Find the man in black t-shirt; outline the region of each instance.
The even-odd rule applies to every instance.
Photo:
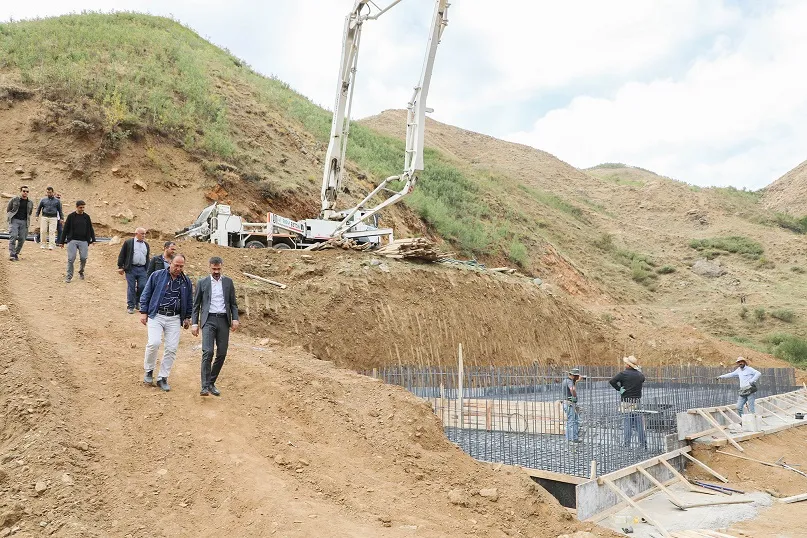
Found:
[[[624,415],[624,434],[623,445],[628,448],[631,444],[633,431],[637,431],[637,439],[641,448],[647,449],[647,444],[642,413],[639,411],[642,394],[642,388],[645,378],[635,357],[631,355],[622,359],[627,368],[614,376],[608,383],[621,395],[620,410]]]
[[[78,251],[80,259],[79,278],[84,281],[85,275],[84,271],[88,255],[88,246],[95,241],[95,236],[90,217],[85,211],[86,203],[82,200],[76,201],[76,211],[67,216],[59,243],[61,248],[67,245],[68,256],[65,283],[71,283],[73,275],[75,258]]]

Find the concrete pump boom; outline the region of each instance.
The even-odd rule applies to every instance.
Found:
[[[375,14],[370,12],[370,4],[375,5],[371,0],[356,0],[353,8],[346,18],[343,39],[342,56],[330,139],[326,157],[321,194],[321,219],[342,221],[332,235],[338,236],[385,207],[393,204],[412,191],[418,179],[418,173],[424,169],[423,156],[425,123],[426,103],[436,52],[443,30],[447,24],[447,11],[450,4],[445,0],[436,0],[423,66],[420,79],[407,106],[407,128],[404,169],[401,175],[392,176],[384,180],[354,208],[341,211],[335,211],[336,199],[342,183],[344,161],[349,133],[350,113],[362,26],[365,20],[376,19],[402,0],[396,0]],[[365,205],[382,191],[390,196],[374,207],[367,209]],[[387,189],[387,185],[394,181],[402,181],[403,185],[397,190]]]

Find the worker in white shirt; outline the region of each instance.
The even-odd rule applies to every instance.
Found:
[[[750,413],[755,413],[755,403],[757,388],[757,382],[761,376],[761,373],[755,369],[747,365],[747,361],[742,357],[738,357],[735,362],[738,366],[735,370],[729,373],[719,376],[718,379],[724,379],[734,377],[738,377],[740,386],[738,395],[737,410],[739,415],[742,416],[744,408],[747,402]]]

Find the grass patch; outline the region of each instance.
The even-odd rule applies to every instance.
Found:
[[[759,259],[765,250],[760,243],[746,237],[740,236],[730,236],[728,237],[720,237],[690,241],[689,246],[694,249],[703,252],[708,257],[725,253],[735,253],[751,259]]]
[[[799,274],[804,274],[807,270],[800,266],[793,266],[790,268],[791,272],[793,272]]]
[[[676,268],[674,266],[670,265],[665,265],[655,270],[659,274],[670,274],[676,272]]]
[[[794,311],[787,309],[778,309],[770,311],[770,316],[781,321],[788,323],[792,323],[796,317]]]
[[[801,367],[807,365],[807,340],[785,333],[776,333],[766,336],[764,341],[768,346],[768,351],[776,357]]]
[[[623,178],[617,174],[610,174],[610,175],[602,177],[603,180],[619,185],[624,186],[642,187],[646,184],[643,181]]]
[[[571,216],[580,221],[589,224],[582,209],[564,200],[556,195],[548,193],[519,183],[518,188],[529,195],[533,199],[541,204],[558,210]]]
[[[764,321],[766,317],[766,313],[765,309],[761,307],[758,307],[753,310],[753,319],[758,322],[760,322]]]

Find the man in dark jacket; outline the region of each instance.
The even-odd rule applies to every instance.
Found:
[[[31,215],[33,211],[34,203],[28,198],[29,194],[29,186],[22,186],[20,190],[20,195],[11,198],[7,205],[7,220],[9,228],[9,259],[12,261],[18,261],[21,250],[27,238]]]
[[[140,298],[140,322],[148,327],[148,342],[145,350],[144,367],[144,383],[151,385],[154,381],[153,374],[156,364],[158,350],[164,335],[165,339],[164,352],[156,385],[165,392],[170,391],[168,380],[171,368],[175,359],[180,337],[180,328],[189,329],[192,312],[192,283],[184,273],[185,257],[178,253],[173,259],[169,268],[154,272],[148,279]]]
[[[56,243],[58,223],[63,217],[63,211],[60,199],[56,197],[53,187],[49,186],[46,190],[46,197],[41,199],[37,208],[35,216],[40,218],[40,247],[45,250],[47,242],[47,249],[53,250]]]
[[[90,216],[85,212],[86,204],[83,200],[76,201],[76,210],[67,216],[59,243],[62,249],[67,244],[67,252],[68,256],[65,283],[71,283],[74,271],[74,262],[78,251],[80,259],[79,278],[84,281],[85,275],[85,267],[88,256],[88,246],[95,242],[95,236]]]
[[[176,244],[172,241],[166,241],[164,244],[164,250],[162,254],[152,257],[147,268],[147,275],[149,276],[154,272],[158,270],[167,269],[170,265],[176,251]]]
[[[626,368],[612,378],[609,383],[621,395],[620,410],[624,415],[624,438],[623,443],[625,447],[629,447],[631,443],[633,430],[636,430],[639,444],[642,448],[647,449],[647,445],[642,414],[639,410],[642,393],[642,388],[645,378],[635,357],[631,355],[623,358]]]
[[[147,279],[147,268],[150,258],[150,246],[145,240],[146,229],[139,227],[135,231],[134,237],[128,239],[123,242],[117,261],[118,271],[121,275],[125,275],[127,283],[127,313],[133,314],[135,308],[139,306],[140,296]]]
[[[198,281],[193,305],[192,324],[192,334],[197,337],[201,326],[202,333],[201,396],[219,396],[220,392],[215,385],[226,357],[228,348],[229,332],[237,330],[239,326],[238,305],[232,279],[222,275],[222,258],[213,256],[209,261],[210,276],[202,278]],[[215,362],[212,362],[215,344]]]

